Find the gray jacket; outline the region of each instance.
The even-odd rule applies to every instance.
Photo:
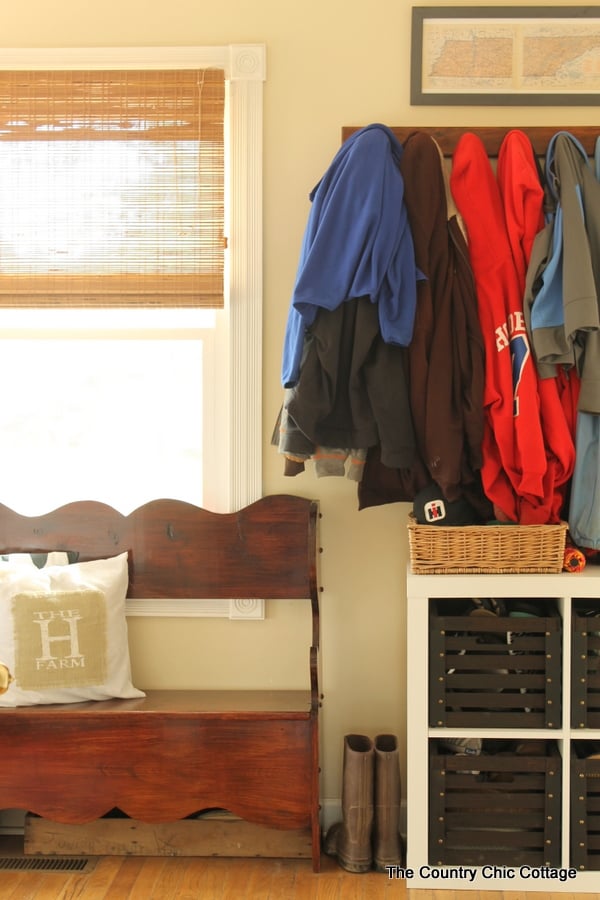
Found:
[[[546,156],[546,177],[556,205],[552,219],[537,237],[533,248],[528,274],[524,307],[541,375],[553,374],[555,365],[575,365],[581,379],[579,410],[600,415],[600,186],[585,152],[577,140],[567,132],[558,132],[551,141]]]

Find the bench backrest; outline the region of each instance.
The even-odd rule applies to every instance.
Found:
[[[182,501],[165,499],[151,501],[126,516],[97,501],[76,501],[39,517],[24,516],[0,504],[0,552],[44,552],[56,550],[77,551],[80,561],[113,556],[128,550],[130,571],[129,598],[250,599],[311,599],[315,605],[317,600],[316,543],[318,503],[296,496],[280,494],[267,496],[234,513],[214,513]]]

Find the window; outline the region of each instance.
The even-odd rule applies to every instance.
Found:
[[[265,77],[263,45],[237,45],[217,48],[100,49],[28,51],[2,50],[0,69],[30,71],[177,71],[184,73],[205,68],[224,71],[225,146],[219,254],[223,260],[221,309],[195,308],[185,301],[186,289],[172,285],[172,258],[196,242],[191,225],[184,219],[169,225],[179,234],[157,269],[147,272],[146,259],[157,254],[140,252],[133,268],[137,286],[128,292],[119,287],[116,295],[137,307],[114,302],[113,271],[80,266],[86,234],[93,246],[97,228],[92,214],[81,204],[78,224],[74,212],[57,212],[56,202],[67,168],[90,197],[90,177],[79,164],[86,142],[60,139],[70,163],[27,191],[30,200],[22,205],[35,211],[44,194],[55,238],[53,242],[35,225],[35,216],[20,210],[0,219],[0,281],[0,375],[10,395],[0,406],[0,465],[12,477],[0,500],[29,515],[75,499],[100,499],[126,512],[157,495],[175,496],[221,511],[237,508],[260,496],[261,461],[262,205],[262,83]],[[107,248],[95,243],[95,253],[120,268],[122,244],[118,228],[128,230],[139,209],[134,203],[123,216],[122,199],[139,173],[130,171],[120,183],[111,164],[112,140],[103,148],[105,181],[116,200],[111,223],[117,229]],[[183,263],[184,279],[205,291],[201,304],[214,307],[214,282],[208,290],[204,271],[190,272]],[[150,146],[142,167],[171,172],[156,146]],[[0,173],[0,196],[14,190],[14,168],[10,180]],[[55,270],[55,283],[40,287],[41,268]],[[170,213],[166,194],[144,188],[137,197],[153,194]],[[20,235],[9,265],[6,247],[11,235]],[[1,171],[7,172],[5,155],[11,142],[0,140]],[[196,187],[179,184],[183,195],[194,204]],[[261,613],[251,603],[242,614],[258,618]],[[189,153],[185,138],[172,154]],[[11,165],[25,166],[21,152]],[[233,614],[218,607],[210,615]],[[27,148],[37,161],[41,149]]]
[[[223,306],[224,241],[224,69],[166,69],[0,71],[0,302],[6,306]]]

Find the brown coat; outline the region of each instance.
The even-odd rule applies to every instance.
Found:
[[[435,480],[450,501],[465,495],[473,500],[480,496],[481,441],[483,432],[484,351],[477,309],[477,301],[466,242],[450,197],[439,148],[430,136],[417,131],[406,140],[400,164],[405,186],[405,201],[414,244],[417,267],[427,278],[417,284],[417,306],[413,339],[408,349],[409,369],[409,394],[419,459],[411,471],[392,473],[383,471],[374,453],[369,459],[359,491],[361,507],[399,500],[408,500],[429,480]]]

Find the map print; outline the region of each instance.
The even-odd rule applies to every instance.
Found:
[[[484,19],[432,19],[423,22],[422,93],[512,93],[592,93],[600,91],[600,19]]]

